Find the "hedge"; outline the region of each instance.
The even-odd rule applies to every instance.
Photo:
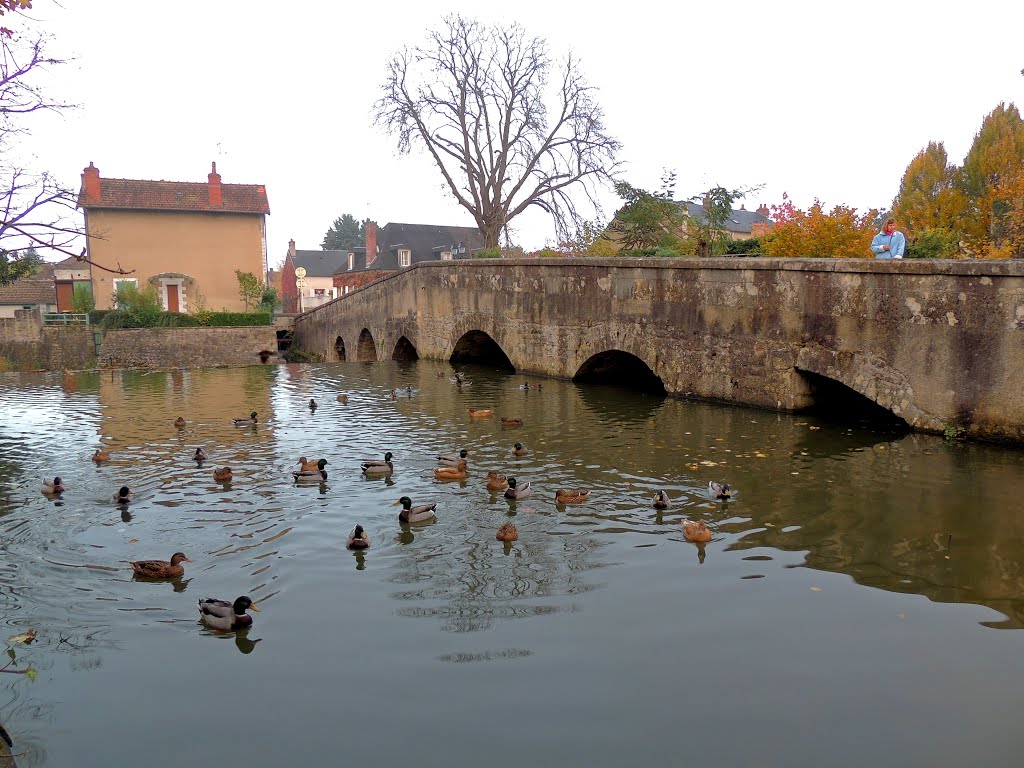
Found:
[[[192,315],[181,313],[163,312],[154,318],[155,322],[143,325],[130,313],[119,310],[95,310],[89,313],[89,322],[93,325],[98,325],[105,329],[149,327],[198,327],[205,326],[214,327],[259,326],[271,324],[271,315],[265,312],[259,313],[229,312],[203,312]]]

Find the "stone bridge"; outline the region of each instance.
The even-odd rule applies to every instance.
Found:
[[[328,360],[426,359],[494,364],[527,375],[614,382],[686,396],[775,410],[801,411],[856,392],[919,430],[941,433],[950,428],[980,438],[1024,443],[1024,261],[953,261],[730,258],[690,259],[551,259],[484,260],[420,263],[296,318],[295,344]]]

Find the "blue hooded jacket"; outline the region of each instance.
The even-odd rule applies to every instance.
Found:
[[[870,247],[876,258],[883,259],[889,259],[891,258],[902,259],[905,252],[906,240],[904,234],[896,230],[892,235],[887,234],[883,231],[874,236]],[[888,251],[883,251],[881,247],[886,245],[890,246]]]

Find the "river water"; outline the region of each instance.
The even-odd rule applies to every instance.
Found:
[[[5,374],[0,378],[0,640],[32,628],[39,634],[32,645],[10,642],[12,670],[31,666],[39,676],[0,676],[0,720],[14,736],[20,766],[77,767],[212,765],[232,761],[251,766],[354,764],[452,766],[709,764],[770,766],[1013,765],[1024,761],[1018,706],[1024,698],[1024,451],[789,416],[544,379],[542,391],[522,391],[524,377],[466,365],[472,385],[460,390],[449,381],[450,366],[423,361],[152,372]],[[252,629],[219,635],[198,623],[197,599],[246,595],[259,602]],[[193,559],[178,582],[135,582],[124,560],[168,557],[177,549]],[[515,504],[483,488],[489,468],[532,483],[532,496]],[[470,450],[470,477],[462,483],[434,480],[435,453]],[[401,527],[394,502],[402,495],[439,504],[437,521]],[[328,459],[326,484],[296,485],[290,474],[299,456]],[[394,477],[368,481],[358,464],[394,452]],[[699,547],[681,536],[681,519],[705,520],[715,537]],[[358,555],[344,548],[346,533],[363,523],[373,546]],[[707,481],[729,481],[739,492],[729,503],[708,500]],[[556,505],[557,488],[591,489],[583,505]],[[40,480],[60,474],[68,490],[57,500],[39,493]],[[511,519],[519,529],[517,543],[495,541],[497,526]],[[137,494],[126,510],[109,500],[121,484]],[[660,513],[650,503],[659,488],[668,491],[673,505]],[[214,483],[212,469],[231,466],[231,484]],[[235,427],[230,420],[256,410],[255,427]],[[88,458],[102,445],[112,460],[98,467]],[[198,445],[211,456],[201,469],[191,458]],[[469,407],[494,409],[491,418],[469,418]],[[520,428],[502,427],[500,416],[523,418]],[[392,387],[414,389],[392,401]],[[516,440],[531,452],[513,457]]]

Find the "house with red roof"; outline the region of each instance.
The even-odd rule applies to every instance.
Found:
[[[78,205],[84,211],[88,258],[95,265],[127,273],[119,274],[92,267],[92,285],[97,309],[112,309],[118,283],[130,282],[139,287],[154,285],[165,310],[185,312],[196,309],[243,311],[235,269],[252,273],[262,279],[267,273],[266,216],[270,213],[265,186],[256,184],[223,184],[214,162],[206,183],[103,178],[92,162],[83,171]]]

